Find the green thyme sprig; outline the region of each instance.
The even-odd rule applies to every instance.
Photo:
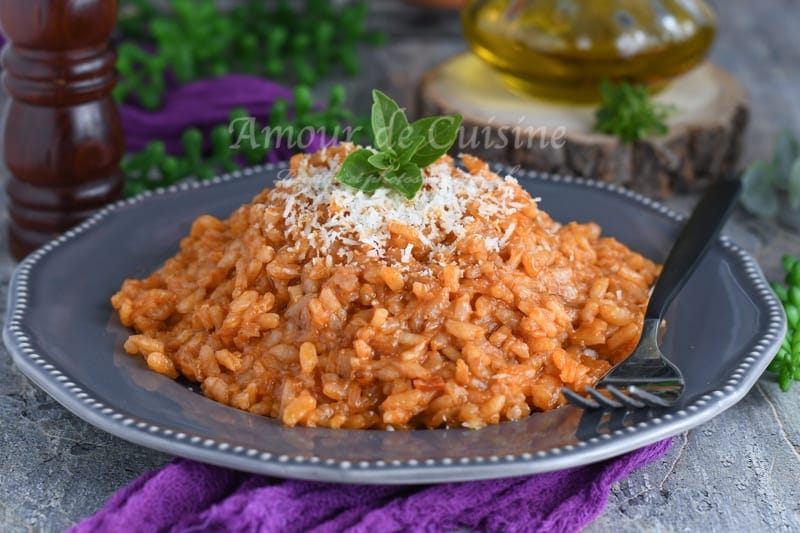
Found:
[[[411,123],[397,103],[379,90],[374,90],[371,121],[376,152],[366,149],[359,149],[348,155],[335,177],[338,181],[362,191],[373,192],[383,186],[399,191],[409,200],[414,198],[422,186],[422,169],[447,152],[456,140],[462,120],[462,115],[426,117]]]
[[[786,286],[776,283],[771,284],[774,291],[782,303],[787,317],[788,327],[787,334],[777,354],[767,369],[775,373],[781,389],[785,392],[789,390],[793,381],[800,381],[800,259],[786,255],[783,259],[783,265],[786,272]]]
[[[674,111],[674,107],[658,103],[652,101],[646,87],[622,82],[615,85],[604,79],[601,85],[601,105],[595,114],[595,131],[620,137],[625,142],[640,140],[653,135],[660,136],[666,134],[668,130],[665,120]]]

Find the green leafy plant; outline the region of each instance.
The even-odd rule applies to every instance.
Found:
[[[204,134],[198,129],[192,128],[184,131],[181,140],[183,151],[183,157],[169,156],[163,141],[151,141],[142,151],[128,155],[120,165],[125,178],[125,196],[132,196],[161,187],[168,186],[187,178],[192,177],[201,181],[209,179],[217,173],[219,169],[230,171],[237,167],[232,160],[232,154],[230,148],[230,134],[226,125],[216,126],[211,132],[212,152],[210,157],[203,157]]]
[[[788,327],[787,334],[777,354],[767,369],[775,373],[781,389],[785,392],[791,388],[792,381],[800,381],[800,259],[786,255],[783,259],[783,265],[786,272],[785,286],[778,283],[771,284],[775,293],[782,303],[787,317]]]
[[[632,85],[623,81],[615,85],[604,79],[601,85],[601,105],[595,114],[595,123],[594,127],[596,131],[620,137],[625,143],[643,139],[652,135],[664,135],[668,130],[665,121],[674,110],[672,106],[656,103],[652,101],[646,87]]]
[[[116,67],[120,79],[113,91],[113,96],[116,101],[121,102],[126,100],[134,94],[142,108],[149,109],[156,109],[160,106],[166,90],[165,72],[168,63],[164,57],[152,54],[135,44],[127,42],[119,45],[117,52],[117,60]]]
[[[149,0],[127,0],[120,7],[119,27],[125,37],[139,42],[124,42],[118,49],[118,64],[121,80],[114,92],[115,99],[122,102],[134,94],[142,106],[148,109],[158,109],[165,93],[164,80],[168,71],[181,83],[232,72],[263,75],[280,82],[315,85],[337,67],[352,75],[360,70],[357,48],[361,42],[380,43],[385,39],[384,34],[365,30],[366,2],[356,2],[335,8],[329,0],[307,0],[300,8],[285,0],[270,3],[259,0],[249,0],[228,12],[221,12],[213,0],[172,0],[170,15],[159,15]]]
[[[238,108],[231,111],[228,124],[220,124],[212,128],[207,136],[197,128],[186,129],[181,136],[182,154],[177,156],[168,154],[164,142],[158,140],[150,142],[143,150],[127,155],[121,164],[126,186],[125,191],[126,196],[134,196],[145,191],[167,186],[188,178],[204,181],[221,172],[231,172],[243,164],[252,165],[262,163],[273,148],[272,139],[268,134],[252,143],[245,142],[236,147],[235,141],[241,136],[243,127],[251,127],[253,132],[274,130],[290,136],[279,140],[286,145],[299,148],[303,146],[300,137],[312,130],[331,139],[337,139],[348,125],[353,131],[362,131],[364,140],[370,136],[370,127],[367,117],[359,117],[343,107],[345,92],[342,86],[336,85],[331,89],[327,106],[315,108],[309,89],[301,85],[294,90],[292,114],[288,102],[284,100],[274,102],[269,114],[269,128],[263,128],[246,109]]]
[[[757,161],[750,165],[742,174],[743,187],[741,201],[746,210],[757,216],[767,218],[774,217],[780,209],[780,195],[787,195],[789,207],[794,210],[800,209],[800,144],[795,136],[790,132],[785,130],[780,132],[777,138],[773,157],[768,161]]]
[[[143,39],[149,36],[149,22],[158,15],[158,11],[150,0],[119,0],[118,5],[117,28],[126,38],[135,39]]]
[[[447,152],[455,141],[462,121],[461,115],[426,117],[411,123],[397,103],[379,90],[374,90],[371,117],[375,151],[363,148],[352,152],[344,161],[336,176],[338,181],[362,191],[373,192],[383,186],[399,191],[408,199],[413,199],[422,186],[422,169]]]

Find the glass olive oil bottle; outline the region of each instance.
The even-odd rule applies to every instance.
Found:
[[[517,91],[547,98],[577,102],[598,101],[600,80],[626,81],[646,84],[655,90],[672,78],[691,69],[703,59],[712,44],[715,33],[715,19],[712,9],[702,0],[470,0],[462,11],[462,23],[466,39],[475,53],[499,72],[506,83]]]

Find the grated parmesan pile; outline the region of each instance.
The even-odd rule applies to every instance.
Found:
[[[422,188],[412,201],[396,191],[383,186],[373,193],[366,193],[336,181],[335,176],[341,164],[339,155],[331,157],[327,165],[302,167],[288,177],[276,182],[270,196],[284,206],[282,216],[287,237],[294,240],[305,238],[317,249],[328,251],[335,247],[337,256],[352,259],[352,250],[365,250],[368,257],[381,258],[385,256],[390,235],[389,224],[396,221],[413,229],[431,259],[441,252],[453,253],[457,240],[466,236],[468,226],[475,221],[475,204],[480,218],[497,220],[507,218],[533,200],[524,192],[526,203],[520,203],[520,186],[512,176],[494,179],[461,171],[443,160],[424,168]],[[513,223],[501,236],[484,236],[487,250],[499,251],[514,231]],[[411,257],[414,245],[408,245],[402,252],[401,262],[406,263]]]

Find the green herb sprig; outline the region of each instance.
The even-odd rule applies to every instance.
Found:
[[[314,86],[339,69],[352,76],[360,70],[358,48],[362,43],[379,44],[385,41],[385,34],[366,29],[367,1],[360,0],[336,7],[328,0],[308,0],[304,2],[248,0],[229,11],[222,11],[213,0],[170,0],[170,13],[161,16],[153,5],[154,0],[124,0],[120,5],[118,26],[123,36],[136,42],[125,41],[118,49],[118,68],[120,80],[113,93],[115,100],[121,103],[134,95],[141,106],[147,109],[159,109],[165,94],[165,80],[169,73],[179,83],[235,72],[263,75],[282,83]],[[149,46],[140,46],[139,42],[148,42]]]
[[[786,286],[776,283],[771,284],[774,291],[782,303],[787,317],[788,327],[787,334],[777,354],[767,369],[775,373],[781,389],[785,392],[791,388],[792,381],[800,381],[800,259],[786,255],[783,259],[783,265],[786,272]]]
[[[646,87],[622,82],[615,85],[604,79],[601,85],[601,105],[595,114],[595,131],[620,137],[625,143],[643,139],[652,135],[662,136],[669,131],[665,121],[674,110],[672,106],[656,103],[652,101]]]
[[[397,103],[379,90],[374,90],[371,122],[376,152],[363,148],[350,153],[335,176],[338,181],[362,191],[373,192],[382,186],[397,190],[410,200],[414,198],[422,186],[422,169],[435,161],[449,150],[457,138],[462,119],[461,115],[426,117],[411,123]]]
[[[744,208],[754,215],[765,218],[771,218],[778,214],[780,207],[780,196],[785,193],[790,208],[794,210],[800,209],[800,142],[791,132],[784,130],[777,137],[773,157],[768,161],[757,161],[750,165],[742,174],[743,187],[741,201]]]

